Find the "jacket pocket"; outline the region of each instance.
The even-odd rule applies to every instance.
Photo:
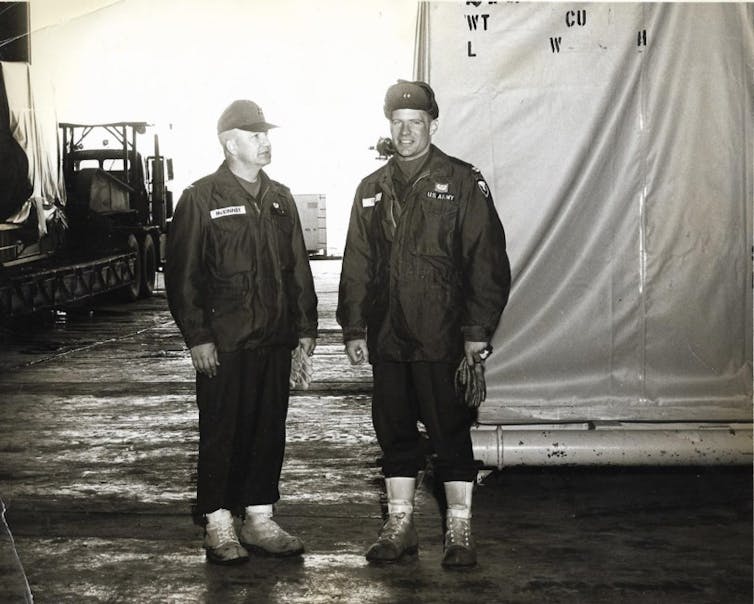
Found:
[[[458,349],[461,334],[459,326],[460,306],[453,287],[446,283],[436,282],[431,279],[420,279],[410,283],[406,281],[400,285],[399,298],[401,311],[407,333],[406,339],[417,343],[422,357],[429,360],[447,360],[453,358]]]
[[[294,258],[292,248],[293,220],[288,214],[273,214],[272,219],[275,229],[276,244],[282,270],[291,270],[294,265]]]
[[[416,228],[414,232],[415,248],[419,255],[452,257],[458,207],[455,201],[425,198],[421,200]]]
[[[247,299],[247,290],[241,287],[229,286],[224,286],[213,290],[210,294],[210,326],[217,340],[218,348],[222,351],[230,351],[238,348],[242,339],[248,335],[251,319],[251,311]]]
[[[212,243],[211,258],[215,264],[217,274],[227,276],[247,271],[252,270],[253,249],[249,221],[245,215],[232,215],[218,218],[211,221],[211,239]]]

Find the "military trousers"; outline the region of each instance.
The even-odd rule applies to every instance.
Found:
[[[461,403],[454,390],[455,365],[450,363],[428,362],[376,362],[373,366],[374,388],[372,410],[372,418],[377,438],[383,453],[382,470],[386,478],[402,476],[413,477],[424,467],[427,453],[432,453],[434,473],[439,481],[474,481],[479,467],[473,456],[470,428],[476,417],[476,411]],[[429,439],[430,451],[423,444],[423,437],[416,423],[421,421]]]
[[[196,388],[199,411],[199,449],[197,473],[197,501],[195,510],[196,514],[206,514],[220,508],[228,509],[237,513],[245,506],[275,503],[280,497],[278,486],[284,455],[289,394],[289,377],[291,365],[291,351],[285,347],[270,347],[219,354],[220,363],[216,377],[197,374]]]

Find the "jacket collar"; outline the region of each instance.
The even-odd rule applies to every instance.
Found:
[[[229,195],[241,193],[245,195],[247,194],[245,190],[238,181],[236,177],[230,170],[225,160],[219,167],[214,175],[214,179],[216,186]],[[268,177],[264,170],[260,170],[259,174],[259,178],[261,178],[260,199],[268,189],[276,189],[277,184]]]
[[[429,150],[429,158],[415,177],[414,180],[427,175],[434,177],[442,177],[449,176],[450,172],[450,167],[448,161],[448,156],[432,143]],[[381,184],[387,188],[391,187],[393,171],[401,169],[396,166],[397,159],[393,156],[388,161],[382,174],[380,180]]]

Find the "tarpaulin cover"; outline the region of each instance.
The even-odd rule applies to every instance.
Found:
[[[754,6],[739,4],[569,4],[461,2],[434,2],[419,9],[416,76],[430,80],[440,105],[440,128],[433,141],[445,151],[477,165],[488,180],[507,233],[514,281],[510,301],[493,341],[495,351],[487,364],[488,398],[479,415],[483,423],[586,420],[697,421],[751,420],[752,406],[752,245],[754,65]]]
[[[29,181],[33,187],[32,194],[7,221],[18,223],[24,222],[28,218],[32,205],[36,206],[40,235],[46,234],[46,221],[56,210],[55,201],[65,204],[65,190],[58,164],[57,125],[54,104],[48,83],[35,80],[29,65],[21,62],[0,62],[0,68],[8,100],[10,133],[26,153],[29,167]],[[35,94],[43,94],[44,99],[35,99]]]

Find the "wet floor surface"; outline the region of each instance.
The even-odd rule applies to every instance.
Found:
[[[392,566],[370,566],[362,556],[379,528],[384,497],[377,461],[380,454],[371,426],[369,369],[348,367],[334,320],[338,262],[314,262],[323,331],[315,357],[316,380],[311,390],[294,393],[290,405],[287,448],[277,515],[281,524],[303,538],[308,551],[298,560],[252,559],[251,563],[230,569],[206,564],[201,546],[202,529],[191,522],[197,437],[192,367],[161,295],[132,305],[105,304],[52,318],[44,325],[34,323],[7,325],[0,336],[0,497],[6,509],[0,528],[0,602],[23,602],[32,594],[35,602],[438,602],[575,602],[750,603],[752,599],[752,468],[520,468],[491,473],[476,489],[473,524],[481,564],[467,572],[442,570],[441,516],[430,471],[423,475],[416,502],[420,555]]]

